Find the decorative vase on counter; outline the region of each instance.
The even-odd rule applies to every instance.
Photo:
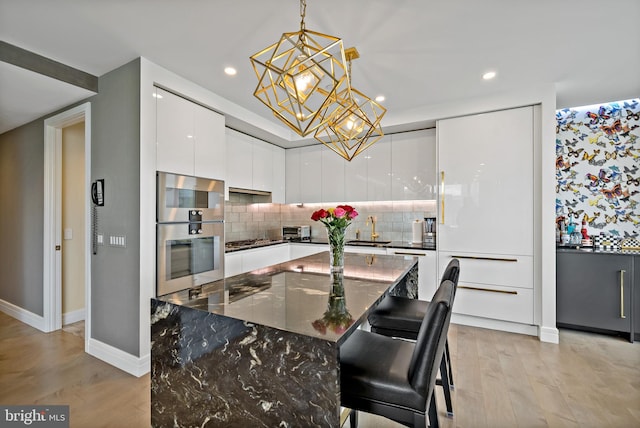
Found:
[[[345,241],[346,227],[327,227],[327,233],[329,246],[330,264],[330,273],[332,274],[337,273],[342,274],[344,269],[344,251]]]
[[[315,221],[320,221],[326,226],[329,246],[330,260],[330,273],[342,273],[344,269],[344,250],[346,230],[351,223],[351,220],[357,217],[358,213],[354,208],[348,205],[339,205],[336,207],[325,210],[321,209],[313,213],[311,219]]]

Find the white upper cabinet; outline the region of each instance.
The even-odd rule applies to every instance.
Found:
[[[315,145],[300,148],[300,185],[302,202],[315,203],[322,202],[322,151],[325,147],[321,145]]]
[[[225,179],[225,157],[224,116],[160,88],[156,88],[156,118],[157,170],[181,174],[217,179]]]
[[[344,184],[345,176],[345,159],[326,147],[321,147],[321,164],[322,168],[321,177],[321,198],[322,202],[334,202],[341,203],[345,201],[345,188]]]
[[[300,148],[285,149],[285,177],[286,181],[285,192],[286,195],[285,200],[288,204],[305,202],[302,199],[300,176],[301,165],[300,158]]]
[[[226,128],[226,144],[227,148],[226,152],[227,172],[226,187],[234,187],[246,189],[252,189],[253,183],[253,146],[251,141],[248,136],[239,132]]]
[[[391,136],[384,136],[356,157],[365,157],[367,164],[367,201],[387,201],[392,199],[391,186],[392,160],[392,151]]]
[[[350,162],[345,162],[345,171],[344,175],[345,179],[344,183],[345,191],[345,200],[351,202],[362,202],[368,200],[367,183],[367,159],[364,155],[365,151],[351,160]]]
[[[194,126],[194,114],[191,102],[156,87],[156,131],[157,153],[157,170],[188,175],[194,175],[194,146],[193,142]]]
[[[432,200],[436,198],[437,177],[436,170],[436,142],[435,129],[415,131],[385,136],[366,149],[349,162],[323,145],[317,145],[286,150],[286,203],[304,203],[321,202],[325,203],[403,200]]]
[[[253,180],[252,189],[266,191],[271,191],[273,179],[273,165],[271,144],[266,143],[255,139],[252,144],[253,148],[252,154],[253,158]]]
[[[284,204],[286,195],[285,193],[286,189],[286,175],[285,168],[286,170],[285,149],[272,145],[271,149],[272,151],[273,169],[272,167],[273,173],[272,177],[273,181],[272,190],[272,203],[280,203]]]
[[[392,171],[391,200],[431,200],[436,199],[437,173],[436,166],[436,134],[435,129],[424,130],[395,134],[391,135],[392,143]]]
[[[225,120],[223,116],[201,106],[195,105],[194,114],[194,127],[195,131],[194,140],[195,147],[194,154],[194,175],[200,177],[214,178],[221,180],[226,179],[226,154],[225,131]]]
[[[444,198],[439,202],[440,220],[438,235],[438,250],[443,251],[461,251],[479,253],[533,255],[533,217],[534,213],[533,162],[534,115],[533,106],[443,120],[438,122],[438,146],[439,168],[441,172],[441,186]]]

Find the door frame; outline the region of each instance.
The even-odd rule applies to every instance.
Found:
[[[56,246],[61,246],[62,200],[62,129],[84,121],[85,125],[84,136],[85,172],[84,183],[84,198],[85,240],[84,246],[85,260],[84,278],[85,286],[85,351],[89,340],[91,329],[90,321],[91,317],[91,221],[90,192],[91,166],[91,104],[87,102],[44,120],[44,182],[43,277],[43,307],[44,331],[48,332],[60,329],[62,325],[62,306],[61,251],[56,250]]]

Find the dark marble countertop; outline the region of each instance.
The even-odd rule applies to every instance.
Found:
[[[560,246],[556,247],[556,252],[567,253],[583,253],[592,254],[615,255],[640,255],[640,250],[621,249],[609,250],[601,249],[597,247],[591,247],[569,246]]]
[[[329,268],[329,252],[321,253],[297,259],[204,285],[197,295],[192,289],[157,297],[158,300],[268,326],[287,331],[337,342],[347,336],[343,328],[322,328],[322,320],[328,309],[330,291],[332,284]],[[417,263],[417,259],[409,259],[399,256],[354,254],[346,253],[343,282],[346,308],[354,322],[347,330],[354,330],[365,319],[368,309],[405,276]]]

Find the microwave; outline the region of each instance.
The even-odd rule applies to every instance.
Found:
[[[304,226],[283,226],[282,231],[283,239],[289,241],[310,241],[311,236],[310,231],[310,226],[306,225]]]

